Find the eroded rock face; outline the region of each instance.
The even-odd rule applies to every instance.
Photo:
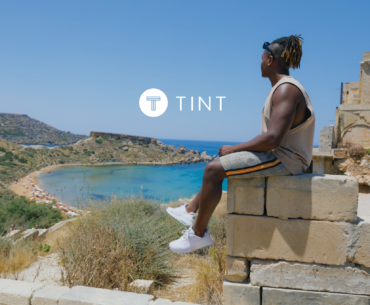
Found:
[[[358,181],[359,185],[365,185],[370,186],[370,170],[369,161],[367,160],[367,156],[366,156],[361,160],[354,161],[352,158],[337,160],[334,161],[334,166],[336,167],[348,177],[350,177],[354,178]]]

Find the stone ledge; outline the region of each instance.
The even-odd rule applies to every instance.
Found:
[[[370,298],[366,296],[332,293],[320,292],[313,292],[296,290],[284,289],[269,288],[263,287],[262,296],[262,305],[323,305],[321,304],[330,305],[369,305],[370,301]]]
[[[57,305],[59,304],[59,300],[63,293],[64,293],[70,290],[71,289],[65,286],[48,286],[34,292],[31,302],[31,305]]]
[[[42,284],[34,283],[30,283],[21,281],[17,281],[4,279],[0,279],[0,304],[5,305],[29,305],[32,296],[34,292],[42,288],[43,286]]]
[[[319,175],[305,174],[296,176],[269,177],[267,182],[266,203],[267,215],[284,219],[293,218],[298,218],[318,220],[333,221],[356,222],[357,218],[358,198],[359,187],[356,179],[341,175]]]
[[[186,305],[197,305],[197,304],[182,302],[172,302],[168,300],[160,299],[153,301],[154,297],[152,295],[118,291],[105,289],[101,289],[81,286],[77,286],[70,288],[63,286],[48,286],[44,287],[42,284],[30,283],[22,281],[9,280],[5,279],[0,279],[0,304],[3,305],[165,305],[169,304]]]
[[[266,287],[295,289],[311,291],[316,291],[342,293],[360,295],[370,295],[370,273],[365,269],[352,266],[327,266],[315,264],[307,264],[282,261],[260,260],[251,260],[250,279],[252,285]]]
[[[110,305],[148,305],[149,301],[155,298],[151,295],[131,293],[129,292],[115,291],[106,289],[102,289],[80,286],[75,286],[61,296],[59,301],[59,305],[95,305],[99,304]]]

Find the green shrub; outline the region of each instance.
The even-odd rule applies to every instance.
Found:
[[[100,144],[104,143],[103,142],[103,140],[101,139],[97,139],[96,138],[95,143]]]
[[[34,149],[29,147],[24,149],[21,152],[21,153],[30,157],[35,157],[33,156],[37,155],[37,151]]]
[[[42,204],[38,205],[34,204],[30,201],[24,197],[16,198],[7,201],[3,200],[3,198],[0,199],[0,236],[7,232],[11,224],[15,224],[16,229],[22,229],[31,228],[38,224],[41,228],[48,227],[61,220],[62,216],[60,210],[54,209],[49,205]]]
[[[17,160],[21,163],[27,163],[28,161],[26,158],[22,157],[21,157]]]
[[[174,254],[168,247],[169,242],[181,236],[181,230],[185,228],[178,222],[169,216],[159,204],[151,201],[140,199],[114,199],[96,204],[90,208],[91,212],[90,216],[82,218],[74,226],[71,236],[61,247],[61,256],[66,272],[66,278],[68,286],[81,285],[102,288],[125,290],[130,282],[136,279],[154,280],[158,283],[164,283],[170,279],[176,274],[176,269],[170,264]],[[91,268],[86,268],[87,264]]]
[[[36,248],[37,248],[37,250],[41,251],[45,253],[46,253],[50,252],[51,246],[46,244],[42,245],[43,244],[39,243]]]
[[[0,147],[0,152],[6,152],[6,149],[4,147]]]

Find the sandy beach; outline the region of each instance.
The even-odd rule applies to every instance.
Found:
[[[33,199],[31,198],[35,195],[32,195],[32,191],[38,190],[36,189],[36,185],[39,189],[40,187],[39,183],[37,179],[37,178],[40,173],[50,171],[62,165],[54,165],[52,166],[46,167],[38,171],[33,172],[18,180],[17,183],[12,182],[10,186],[9,187],[13,192],[20,196],[24,196],[29,199]],[[45,203],[45,201],[48,199],[44,198],[43,198],[38,199]]]

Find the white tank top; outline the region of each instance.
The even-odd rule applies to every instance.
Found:
[[[310,117],[304,122],[290,130],[281,142],[280,146],[272,151],[274,154],[291,173],[295,175],[303,173],[310,165],[312,157],[313,143],[315,124],[315,115],[311,101],[307,93],[301,84],[297,80],[290,76],[285,76],[272,88],[267,98],[262,112],[261,133],[262,134],[267,132],[269,123],[273,110],[272,97],[275,91],[281,84],[288,83],[292,84],[298,88],[302,93],[305,99],[307,107],[311,113]]]

